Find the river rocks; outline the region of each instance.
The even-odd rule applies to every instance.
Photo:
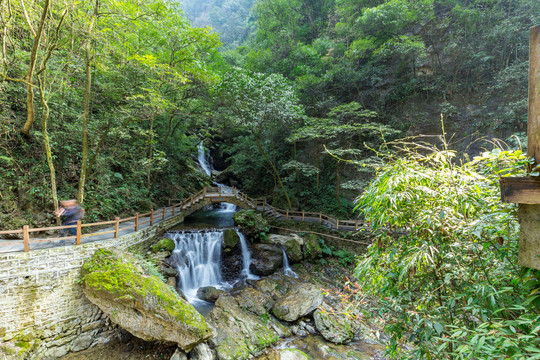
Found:
[[[295,234],[284,235],[270,234],[265,241],[265,243],[273,244],[277,245],[285,250],[287,255],[290,262],[295,263],[302,261],[303,259],[302,247],[304,243],[304,239]]]
[[[273,245],[263,244],[254,244],[252,247],[252,262],[250,266],[250,269],[253,274],[261,276],[266,276],[271,274],[283,266],[283,257],[282,250],[277,247]]]
[[[223,290],[221,290],[211,286],[206,286],[208,287],[202,287],[198,289],[197,293],[197,297],[200,299],[210,302],[215,302],[221,295],[228,294]]]
[[[242,210],[235,213],[233,217],[234,223],[237,226],[239,226],[243,234],[250,238],[258,238],[261,233],[266,233],[269,229],[269,225],[267,221],[263,217],[261,214],[253,210]]]
[[[206,343],[202,343],[198,345],[190,352],[189,357],[190,360],[214,360],[216,357],[214,353]]]
[[[157,253],[161,251],[167,251],[172,252],[175,248],[175,244],[174,240],[166,238],[162,238],[158,243],[154,244],[151,248],[152,252]]]
[[[246,359],[252,355],[258,353],[268,346],[278,341],[280,337],[290,336],[290,332],[282,325],[270,316],[257,316],[251,313],[243,311],[237,300],[230,296],[221,296],[216,302],[214,309],[208,314],[207,319],[217,330],[217,336],[209,340],[212,347],[216,350],[219,360],[239,360]]]
[[[180,349],[176,349],[175,353],[171,356],[170,360],[188,360],[188,358],[186,354],[181,350]]]
[[[258,359],[260,360],[307,360],[311,359],[309,356],[300,350],[290,348],[292,349],[276,349],[271,351],[263,356]]]
[[[224,247],[227,249],[233,249],[238,243],[240,239],[238,233],[233,229],[226,229],[224,232]]]
[[[235,298],[240,306],[240,307],[257,315],[261,316],[267,313],[271,309],[274,302],[271,296],[263,293],[251,287],[248,287],[241,290]]]
[[[90,301],[99,307],[112,321],[136,336],[147,341],[159,341],[169,343],[177,343],[182,350],[189,351],[197,345],[213,336],[214,332],[201,315],[172,288],[154,276],[150,276],[141,261],[130,253],[111,248],[98,250],[83,266],[82,271],[83,291]]]
[[[343,313],[335,313],[320,309],[314,312],[314,318],[317,329],[326,340],[335,343],[339,344],[347,342],[353,339],[356,331],[354,321],[349,318],[350,317]]]
[[[277,301],[272,308],[272,313],[279,319],[291,322],[296,320],[301,317],[309,314],[322,304],[323,299],[323,295],[320,289],[311,284],[303,283],[296,286],[287,293],[287,295]]]

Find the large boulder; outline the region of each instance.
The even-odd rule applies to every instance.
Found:
[[[233,249],[238,243],[240,239],[238,233],[233,229],[226,229],[224,232],[224,245],[225,249]]]
[[[290,331],[267,313],[263,316],[258,316],[252,313],[243,311],[237,300],[230,296],[221,296],[216,302],[212,311],[208,314],[207,319],[217,330],[217,336],[209,340],[211,345],[217,353],[217,357],[221,360],[243,360],[261,352],[264,348],[277,342],[280,337],[286,337],[290,336]]]
[[[283,235],[271,234],[264,241],[264,243],[277,245],[285,250],[288,258],[291,263],[295,263],[299,262],[303,260],[303,255],[302,248],[304,244],[304,239],[299,236],[295,234]]]
[[[238,303],[242,308],[255,314],[259,316],[262,316],[267,313],[271,309],[274,302],[273,298],[269,295],[261,292],[255,289],[250,287],[246,287],[241,290],[238,295],[234,296]]]
[[[92,257],[83,266],[81,274],[83,291],[90,301],[98,306],[112,321],[139,338],[148,341],[159,341],[167,343],[175,343],[184,351],[190,351],[198,344],[207,340],[214,335],[214,330],[209,326],[201,315],[171,287],[165,284],[157,276],[149,276],[150,270],[145,263],[130,253],[112,249],[98,249]]]
[[[234,222],[235,226],[239,226],[242,232],[246,236],[251,239],[257,238],[262,238],[261,234],[269,232],[269,225],[266,219],[259,213],[253,210],[242,210],[235,213],[233,217]]]
[[[302,283],[293,288],[282,298],[275,303],[272,308],[272,313],[279,319],[290,322],[294,321],[313,312],[316,308],[322,304],[323,299],[323,295],[320,289],[313,285],[308,283]]]
[[[319,309],[315,311],[314,316],[315,324],[317,329],[326,340],[335,343],[340,344],[348,342],[352,340],[357,330],[355,323],[346,313],[332,312]]]
[[[226,291],[210,286],[206,286],[208,287],[202,287],[198,289],[197,293],[197,297],[200,299],[210,302],[214,302],[221,296],[227,293],[226,292]]]
[[[266,276],[272,274],[283,266],[283,257],[282,250],[275,245],[261,244],[254,244],[251,249],[252,253],[252,262],[250,266],[250,269],[253,274],[261,276]]]

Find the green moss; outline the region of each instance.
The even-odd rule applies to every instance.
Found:
[[[151,247],[152,252],[156,253],[162,251],[168,251],[172,252],[175,248],[175,241],[167,238],[163,238],[157,243]]]
[[[134,302],[143,304],[149,311],[163,309],[173,318],[188,325],[198,335],[202,337],[211,331],[201,315],[188,303],[184,301],[172,287],[166,285],[157,276],[148,276],[140,262],[135,256],[110,249],[97,251],[91,259],[83,265],[82,274],[82,280],[85,288],[92,293],[105,297],[111,298],[115,301],[127,303]]]
[[[320,247],[317,236],[314,234],[308,234],[304,236],[304,240],[303,251],[304,259],[316,259],[320,257],[322,253],[321,247]]]
[[[267,220],[263,218],[261,214],[253,210],[240,210],[233,216],[234,224],[240,227],[243,233],[249,237],[255,238],[259,238],[264,237],[269,230],[269,225]]]

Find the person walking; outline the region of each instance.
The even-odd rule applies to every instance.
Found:
[[[68,200],[60,201],[61,206],[53,214],[62,218],[62,226],[66,226],[75,225],[67,229],[62,230],[62,236],[72,235],[76,235],[77,233],[76,223],[84,217],[85,211],[82,207],[78,205],[76,199],[72,199]]]

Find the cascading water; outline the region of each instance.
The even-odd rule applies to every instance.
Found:
[[[206,152],[203,143],[199,143],[197,148],[198,150],[198,160],[201,167],[206,174],[211,177],[213,169],[210,159],[206,156]],[[236,205],[229,203],[221,203],[219,210],[223,212],[236,212]],[[231,189],[225,185],[215,182],[213,183],[222,189],[222,193],[232,193]]]
[[[199,288],[205,286],[224,287],[226,284],[222,281],[221,266],[221,253],[223,238],[223,231],[208,230],[204,231],[184,232],[173,234],[173,239],[176,243],[176,247],[172,255],[172,261],[177,266],[179,282],[178,285],[190,303],[195,304],[202,301],[198,299],[196,295]]]
[[[284,249],[282,247],[283,257],[283,270],[285,275],[288,276],[296,278],[298,278],[298,276],[292,269],[289,264],[288,259],[288,258]]]
[[[259,279],[259,277],[251,273],[250,269],[251,261],[251,254],[248,247],[247,242],[244,235],[240,232],[236,230],[240,240],[241,252],[242,250],[243,268],[241,274],[242,277],[246,279],[250,279],[255,280]]]

